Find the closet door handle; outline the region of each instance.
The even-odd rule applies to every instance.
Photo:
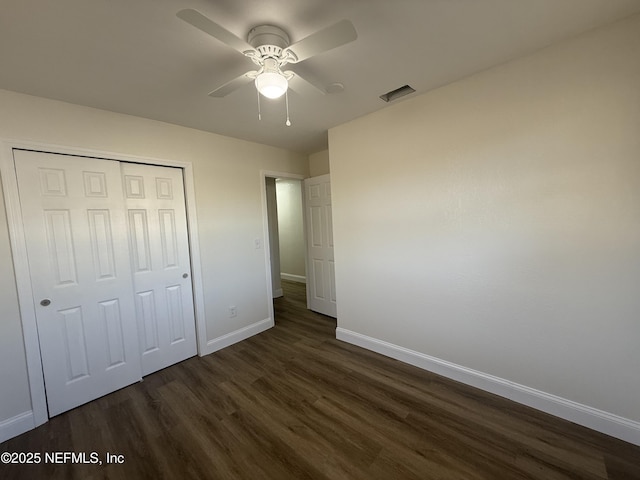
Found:
[[[188,274],[186,273],[185,273],[181,276],[186,279],[187,277],[188,279]]]
[[[40,301],[40,305],[44,307],[49,306],[51,304],[51,300],[46,298]]]

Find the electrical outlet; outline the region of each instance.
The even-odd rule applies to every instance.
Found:
[[[260,238],[255,238],[254,243],[255,249],[260,249],[262,245],[262,242]]]
[[[229,306],[229,317],[232,318],[237,316],[237,307],[235,306]]]

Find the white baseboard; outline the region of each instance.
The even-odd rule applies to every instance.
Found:
[[[3,442],[35,428],[35,422],[33,412],[30,410],[3,421],[0,422],[0,442]]]
[[[282,280],[287,280],[300,283],[305,283],[306,285],[306,277],[304,276],[285,273],[281,273],[280,275]]]
[[[272,318],[268,318],[253,324],[217,338],[210,340],[207,342],[205,351],[200,354],[202,355],[207,355],[239,342],[264,331],[274,326],[274,322]]]
[[[283,290],[281,287],[280,289],[274,290],[273,293],[273,298],[279,298],[283,296]]]
[[[506,398],[597,431],[640,446],[640,422],[635,421],[519,384],[399,346],[348,330],[338,327],[336,331],[336,339],[341,340],[421,368],[454,380]]]

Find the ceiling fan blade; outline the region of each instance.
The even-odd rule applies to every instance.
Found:
[[[239,52],[244,54],[246,52],[256,52],[255,48],[243,40],[239,38],[221,26],[217,24],[199,12],[193,9],[184,9],[176,13],[177,17],[206,33]]]
[[[286,48],[284,53],[290,52],[295,56],[295,60],[290,60],[289,63],[296,63],[304,60],[308,58],[354,41],[357,37],[357,33],[352,23],[348,20],[343,20],[331,26],[317,32],[301,40]]]
[[[283,72],[286,75],[292,75],[290,79],[288,80],[290,89],[299,94],[304,96],[309,95],[324,95],[326,92],[315,84],[301,76],[297,73],[290,70]]]
[[[255,78],[256,71],[250,71],[241,75],[217,88],[208,94],[211,97],[219,98],[227,95],[238,89],[243,86],[253,81]]]

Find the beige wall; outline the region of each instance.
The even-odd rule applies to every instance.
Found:
[[[330,172],[329,150],[322,150],[324,151],[317,152],[310,155],[308,159],[309,165],[309,176],[312,177],[318,176],[331,173]]]
[[[640,422],[640,345],[640,15],[558,45],[329,130],[339,327]]]
[[[302,203],[302,181],[298,180],[281,178],[276,181],[277,209],[280,261],[280,273],[301,277],[305,277],[305,248]]]
[[[164,159],[187,161],[193,163],[203,277],[207,340],[213,339],[268,318],[269,314],[264,249],[256,250],[254,240],[263,236],[261,169],[308,175],[307,156],[279,149],[168,124],[9,92],[0,90],[0,137]],[[0,220],[0,303],[1,307],[0,334],[0,422],[24,412],[30,403],[29,392],[26,386],[26,371],[11,258],[7,246],[7,226],[3,208]],[[228,305],[237,305],[237,318],[228,318]]]

